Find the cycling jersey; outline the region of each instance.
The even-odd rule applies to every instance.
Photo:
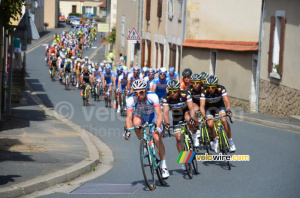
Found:
[[[115,88],[118,88],[118,84],[119,80],[118,82],[119,77],[123,74],[121,72],[120,76],[118,73],[115,73],[114,76],[116,80],[114,81],[116,81],[115,84]]]
[[[205,99],[207,104],[208,102],[209,104],[213,103],[217,103],[223,100],[223,96],[227,95],[227,93],[225,87],[221,85],[217,85],[217,87],[214,93],[215,94],[210,94],[207,88],[207,86],[204,86],[204,87],[201,93],[200,99]]]
[[[179,123],[179,121],[184,121],[184,117],[185,113],[189,111],[189,110],[187,102],[192,101],[192,99],[190,93],[186,91],[180,91],[179,95],[177,99],[172,99],[169,93],[163,98],[163,105],[168,105],[172,112],[173,118],[173,125],[175,125]]]
[[[168,71],[167,76],[170,80],[177,79],[179,76],[177,72],[174,72],[173,76],[172,77]]]
[[[108,86],[112,85],[112,76],[114,76],[114,73],[111,69],[109,73],[105,72],[107,71],[105,70],[104,69],[102,75],[104,76],[104,80],[106,81]]]
[[[131,82],[132,85],[132,82],[139,79],[143,79],[143,77],[141,73],[138,73],[140,74],[136,77],[135,78],[134,73],[129,73],[128,76],[128,78]]]
[[[128,81],[128,75],[127,78],[123,78],[125,77],[122,75],[121,75],[118,80],[119,82],[120,80],[120,88],[119,92],[120,92],[124,91],[122,90],[126,88]]]
[[[191,84],[191,82],[187,83],[186,84],[182,78],[180,81],[180,89],[183,90],[188,90]]]
[[[84,82],[89,83],[90,72],[83,72],[82,76],[83,74],[83,81],[86,81]]]
[[[195,90],[192,85],[191,85],[189,89],[189,91],[193,100],[193,103],[196,103],[199,107],[200,103],[200,96],[201,92],[203,89],[203,88],[200,84],[199,90]]]
[[[99,82],[101,78],[101,74],[102,72],[101,67],[100,69],[99,67],[97,71],[94,67],[92,70],[93,73],[94,71],[94,75],[96,79],[96,81],[98,81]]]
[[[61,59],[59,61],[59,69],[63,68],[65,64],[66,61]]]
[[[149,123],[156,123],[157,119],[157,118],[154,107],[160,107],[160,105],[158,97],[155,93],[151,92],[147,92],[145,99],[145,101],[139,103],[135,95],[130,96],[126,101],[127,109],[127,111],[134,111],[133,117],[137,117],[135,116],[142,118],[143,122],[143,125],[146,121]]]
[[[166,91],[167,85],[168,81],[169,83],[169,78],[166,77],[163,81],[158,77],[159,78],[154,79],[153,84],[154,85],[156,85],[156,89],[155,92],[158,96],[160,100],[161,99],[167,94],[167,89]]]
[[[57,58],[56,60],[51,60],[52,62],[52,67],[56,67],[57,62]]]
[[[66,63],[64,67],[65,67],[65,72],[71,72],[71,70],[72,64],[70,63]]]

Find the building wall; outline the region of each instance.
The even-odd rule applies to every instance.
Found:
[[[95,7],[97,7],[97,15],[101,16],[100,15],[100,9],[99,5],[103,4],[102,2],[96,1],[98,2],[86,1],[82,2],[74,0],[72,1],[61,1],[59,2],[60,6],[60,12],[64,14],[66,18],[67,16],[68,18],[69,13],[72,13],[72,6],[75,5],[76,7],[76,13],[78,13],[82,14],[82,6]]]
[[[49,24],[48,28],[54,28],[58,27],[59,19],[58,15],[59,7],[59,0],[45,0],[44,3],[44,22],[50,23]]]
[[[277,116],[281,116],[300,115],[300,82],[299,78],[300,74],[299,66],[300,58],[300,36],[300,22],[299,13],[300,1],[294,0],[275,0],[271,2],[266,0],[266,15],[263,24],[264,35],[262,41],[262,46],[260,78],[260,92],[259,111],[263,113],[268,113]],[[268,70],[270,35],[270,22],[271,16],[275,16],[276,9],[285,11],[286,22],[283,61],[283,72],[280,80],[270,77]]]
[[[187,24],[186,39],[218,40],[243,41],[257,41],[259,34],[259,27],[261,4],[261,0],[212,0],[187,0]]]
[[[126,39],[131,29],[134,27],[138,30],[137,22],[138,22],[137,18],[138,14],[138,1],[126,0],[122,0],[122,4],[120,3],[117,4],[117,8],[116,33],[116,40],[114,48],[115,60],[119,61],[119,55],[121,52],[125,56],[127,56],[126,66],[129,67],[135,65],[136,65],[136,59],[137,53],[133,50],[131,49],[134,49],[134,45],[131,41],[127,41]],[[122,38],[122,18],[125,17],[124,35]],[[122,47],[122,39],[124,39],[124,47]],[[128,10],[132,10],[129,13]],[[133,59],[135,61],[130,61]],[[131,52],[133,51],[134,53]]]
[[[300,21],[299,12],[298,8],[300,7],[300,1],[294,0],[275,0],[271,2],[266,0],[266,8],[267,10],[265,19],[263,25],[264,32],[264,36],[262,42],[261,69],[261,79],[268,81],[273,81],[277,84],[285,86],[293,89],[300,90],[300,82],[299,78],[300,74],[299,66],[300,58],[299,54],[300,52],[300,25],[299,27]],[[283,74],[280,80],[272,79],[269,77],[268,66],[269,54],[270,32],[270,22],[271,16],[275,16],[276,10],[284,10],[285,12],[286,23],[284,48],[283,65]]]
[[[229,96],[245,101],[249,104],[249,97],[251,82],[252,64],[251,66],[252,58],[252,52],[237,52],[221,50],[217,51],[216,71],[215,75],[219,78],[219,84],[224,85],[228,92]],[[206,72],[210,74],[213,74],[210,69],[210,49],[193,48],[189,47],[184,47],[183,52],[183,69],[188,68],[192,69],[193,73]]]

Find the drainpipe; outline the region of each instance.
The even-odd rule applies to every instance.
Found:
[[[138,2],[138,19],[137,28],[137,32],[141,33],[140,32],[140,0]],[[137,62],[136,62],[138,66],[139,62],[140,50],[139,53],[137,57]],[[135,66],[134,64],[133,66]]]
[[[186,14],[187,4],[187,0],[183,0],[184,6],[183,21],[183,33],[182,38],[182,42],[183,44],[185,40],[186,24]],[[181,56],[180,67],[180,71],[182,70],[183,58],[183,48],[181,45]],[[179,75],[181,75],[180,73]]]
[[[166,16],[165,27],[165,32],[164,47],[165,45],[164,50],[164,56],[163,67],[166,68],[167,66],[166,62],[167,62],[168,59],[166,55],[167,55],[167,49],[169,49],[168,40],[168,33],[167,29],[168,31],[169,12],[168,14],[169,4],[167,0],[166,4],[167,2],[166,14],[167,12]],[[168,55],[170,56],[170,50]]]
[[[141,31],[140,36],[141,40],[140,42],[140,46],[139,61],[139,65],[142,66],[141,59],[142,61],[141,55],[142,57],[142,49],[143,51],[142,47],[143,33],[143,28],[144,20],[143,15],[144,11],[143,7],[144,9],[144,0],[142,0],[142,4],[141,15],[141,29],[140,33]]]
[[[257,68],[256,75],[256,108],[255,112],[258,113],[259,111],[259,104],[260,86],[260,74],[261,60],[261,56],[262,40],[263,22],[264,18],[265,0],[262,0],[261,14],[260,23],[259,35],[258,52]]]

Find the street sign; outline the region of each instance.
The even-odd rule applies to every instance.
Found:
[[[109,32],[109,24],[102,23],[98,23],[98,32]]]
[[[141,39],[135,28],[133,27],[129,34],[127,38],[127,40],[136,40],[137,41],[141,40]]]

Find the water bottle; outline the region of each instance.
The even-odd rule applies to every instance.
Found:
[[[149,146],[153,154],[154,155],[155,155],[154,142],[150,141],[149,144]]]

